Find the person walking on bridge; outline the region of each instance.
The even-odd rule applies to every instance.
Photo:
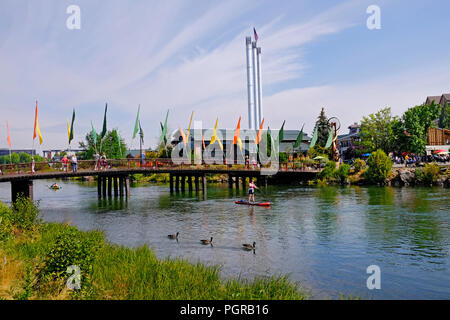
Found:
[[[105,170],[106,168],[107,163],[106,162],[106,156],[104,152],[101,157],[100,163],[101,165],[101,170]]]
[[[77,158],[75,154],[71,157],[71,160],[72,172],[77,172]]]
[[[64,155],[61,161],[63,164],[63,171],[66,172],[68,171],[68,160],[67,155]]]
[[[98,152],[96,152],[96,154],[94,156],[95,165],[94,169],[95,171],[99,170],[99,166],[100,156]]]

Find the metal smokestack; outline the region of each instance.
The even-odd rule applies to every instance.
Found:
[[[257,76],[258,82],[257,92],[258,94],[258,111],[259,123],[261,123],[264,116],[263,117],[262,98],[262,82],[261,63],[261,47],[257,48],[257,72],[258,78]]]
[[[248,97],[248,113],[249,129],[255,129],[254,126],[255,121],[254,112],[255,108],[254,99],[254,84],[253,59],[252,46],[251,37],[246,37],[246,47],[247,69],[247,75]]]
[[[258,73],[257,62],[258,64],[257,51],[256,42],[252,42],[253,63],[253,69],[254,89],[254,116],[255,130],[258,130],[259,127],[261,122],[259,120],[259,107],[258,97],[259,99],[258,92],[258,85],[259,87],[258,80]]]

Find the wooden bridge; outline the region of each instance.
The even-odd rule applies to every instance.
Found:
[[[33,165],[29,163],[6,165],[0,165],[0,182],[11,182],[11,198],[13,203],[20,194],[33,200],[33,181],[39,179],[56,179],[87,176],[93,176],[97,178],[98,197],[121,197],[130,195],[130,175],[137,174],[169,173],[170,192],[185,192],[186,184],[190,193],[195,189],[197,193],[202,192],[206,197],[207,189],[207,174],[219,174],[228,175],[228,187],[233,188],[246,188],[247,178],[252,178],[259,186],[267,186],[269,176],[264,173],[264,167],[239,164],[184,164],[186,163],[176,164],[169,159],[150,159],[141,164],[141,159],[120,159],[116,160],[109,160],[104,168],[92,160],[78,160],[77,170],[73,170],[70,162],[66,168],[61,162],[40,162]],[[293,164],[286,163],[271,177],[289,181],[313,179],[320,170],[309,167],[298,167]]]

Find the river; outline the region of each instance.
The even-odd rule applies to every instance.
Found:
[[[222,277],[252,278],[256,276],[287,275],[311,293],[313,298],[337,299],[340,293],[366,299],[450,299],[450,193],[448,189],[438,188],[343,187],[270,186],[256,193],[257,200],[269,200],[274,204],[269,208],[234,205],[234,199],[246,198],[243,191],[228,190],[227,186],[208,184],[208,199],[187,193],[171,195],[167,185],[148,184],[132,186],[130,199],[99,200],[95,183],[68,181],[59,181],[62,190],[48,190],[51,181],[36,180],[34,184],[35,200],[40,200],[41,211],[45,221],[69,222],[83,230],[99,229],[103,231],[111,242],[131,247],[148,244],[160,258],[180,257],[210,265],[220,265]],[[369,265],[378,265],[381,272],[381,289],[369,290],[365,284],[369,275],[366,270]],[[10,183],[1,183],[0,188],[0,201],[10,202]],[[256,252],[241,250],[241,244],[256,242]],[[198,240],[213,237],[213,246],[203,246]],[[180,231],[178,242],[166,237]]]

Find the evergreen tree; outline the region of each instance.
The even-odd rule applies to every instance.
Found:
[[[324,111],[323,107],[316,123],[317,128],[318,126],[318,134],[317,145],[323,147],[325,146],[328,139],[329,134],[330,130],[329,123]]]

